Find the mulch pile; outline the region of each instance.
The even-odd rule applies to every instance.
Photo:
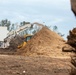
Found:
[[[62,52],[62,48],[65,46],[71,46],[65,43],[67,42],[60,36],[56,33],[52,31],[46,27],[43,27],[39,32],[35,34],[32,38],[27,44],[25,47],[25,48],[17,50],[17,53],[16,54],[27,56],[33,56],[40,55],[53,56],[57,56],[55,57],[60,56],[70,56],[71,53],[67,52]]]

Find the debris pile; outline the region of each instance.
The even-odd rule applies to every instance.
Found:
[[[21,44],[24,40],[23,41],[23,37],[21,37],[18,35],[14,36],[10,41],[9,44],[10,44],[9,48],[15,50],[13,49],[17,49],[17,46]]]
[[[76,75],[76,53],[75,55],[71,57],[71,62],[74,66],[71,70],[71,75]]]
[[[34,56],[39,55],[53,56],[70,56],[71,53],[67,53],[66,51],[66,53],[62,52],[62,48],[67,45],[70,46],[67,44],[66,43],[65,39],[64,41],[63,38],[56,33],[52,31],[46,27],[43,27],[39,32],[34,35],[32,39],[28,42],[24,49],[18,50],[17,49],[17,54],[28,56],[36,55]]]
[[[76,47],[76,28],[75,28],[71,31],[69,31],[69,34],[67,38],[68,39],[67,43],[74,47]]]
[[[71,45],[69,46],[63,47],[62,51],[67,52],[76,52],[76,48],[75,50],[76,44],[76,28],[74,28],[74,29],[69,31],[69,35],[67,37],[68,41],[67,39],[67,44]]]
[[[9,44],[10,44],[8,48],[10,50],[16,50],[19,44],[20,45],[23,41],[23,37],[18,36],[20,35],[16,35],[10,39]],[[7,41],[8,41],[8,40],[7,39]]]
[[[69,31],[69,34],[67,38],[68,39],[67,43],[71,45],[74,49],[75,54],[76,52],[76,28],[73,28],[73,30]],[[73,57],[72,55],[72,61],[71,59],[72,64],[76,67],[76,53]],[[75,68],[75,70],[76,70],[76,69]],[[73,70],[73,72],[74,72],[74,71]]]
[[[74,66],[71,72],[71,75],[76,75],[76,28],[73,28],[73,30],[69,31],[69,34],[67,38],[68,39],[67,43],[73,47],[75,53],[71,58],[71,62]]]
[[[9,42],[10,45],[8,47],[4,48],[0,48],[0,54],[9,55],[14,55],[18,47],[18,44],[19,46],[22,42],[23,44],[24,38],[18,35],[15,36],[10,39],[9,37]],[[5,40],[6,43],[8,41],[7,37]]]

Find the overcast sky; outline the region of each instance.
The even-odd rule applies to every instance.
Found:
[[[60,31],[63,35],[64,33],[66,38],[66,34],[67,35],[69,30],[76,26],[76,19],[74,15],[71,10],[70,0],[0,0],[0,20],[8,18],[7,19],[11,21],[13,22],[11,23],[14,23],[24,21],[28,21],[32,23],[33,22],[37,22],[42,23],[46,25],[47,25],[51,26],[50,25],[54,26],[57,25],[58,27],[59,33]]]

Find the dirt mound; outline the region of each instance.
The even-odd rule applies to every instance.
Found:
[[[53,56],[62,56],[66,55],[66,56],[70,55],[70,53],[66,53],[62,52],[62,47],[68,44],[65,44],[65,40],[63,40],[63,38],[54,32],[49,29],[45,27],[43,27],[38,33],[33,36],[33,38],[29,41],[24,49],[17,50],[17,54],[19,54],[27,56],[36,55],[40,55]]]
[[[67,37],[68,41],[66,42],[69,44],[75,48],[76,48],[76,28],[72,28],[74,29],[69,31],[69,35]]]

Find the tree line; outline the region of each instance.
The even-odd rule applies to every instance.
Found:
[[[6,26],[8,31],[14,30],[15,26],[16,28],[17,23],[13,23],[9,20],[7,19],[2,20],[0,22],[0,26]],[[26,24],[30,24],[30,22],[28,22],[22,21],[24,22],[20,22],[19,27],[20,27]]]
[[[20,26],[18,27],[24,26],[26,24],[30,24],[30,22],[27,22],[23,21],[19,23],[21,24],[13,23],[9,20],[7,19],[2,20],[0,22],[0,26],[6,26],[8,31],[10,31],[14,30],[17,26],[18,25]],[[53,31],[54,31],[60,35],[60,36],[64,36],[64,34],[63,34],[58,31],[58,28],[55,24],[55,26],[53,26]],[[32,31],[35,33],[37,30]],[[51,26],[50,27],[48,26],[46,27],[50,28]],[[32,29],[31,27],[30,30]],[[36,28],[35,27],[35,29],[36,29]]]

